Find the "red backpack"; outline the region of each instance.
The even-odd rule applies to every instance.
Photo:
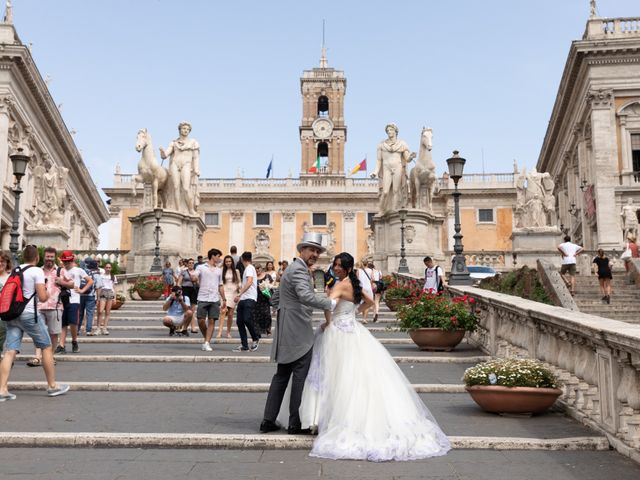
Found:
[[[5,284],[0,292],[0,318],[4,321],[9,321],[19,317],[22,313],[27,305],[34,297],[36,292],[28,299],[25,298],[23,292],[23,273],[33,265],[28,265],[23,268],[19,266],[13,269]]]

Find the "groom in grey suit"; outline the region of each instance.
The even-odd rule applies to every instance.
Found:
[[[292,376],[288,433],[292,434],[311,433],[307,430],[302,430],[299,412],[304,384],[311,363],[314,334],[312,323],[313,308],[333,310],[336,302],[323,295],[314,294],[312,275],[310,267],[315,264],[319,256],[325,249],[321,244],[321,234],[308,232],[304,236],[302,242],[297,245],[299,256],[285,270],[280,282],[276,333],[272,348],[271,360],[277,362],[277,371],[272,380],[265,408],[264,418],[259,430],[264,433],[281,429],[276,421],[289,380]]]

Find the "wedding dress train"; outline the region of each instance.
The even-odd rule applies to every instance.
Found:
[[[300,413],[303,428],[317,427],[318,432],[310,456],[336,459],[364,459],[372,461],[411,460],[443,455],[450,449],[449,441],[385,347],[355,318],[357,305],[341,299],[334,312],[330,326],[323,332],[317,331],[310,370],[305,383]],[[277,419],[286,426],[288,415],[288,391]]]

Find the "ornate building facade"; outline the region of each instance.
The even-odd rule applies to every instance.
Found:
[[[640,203],[640,18],[599,18],[594,15],[588,21],[583,38],[572,43],[538,162],[538,170],[550,173],[555,179],[558,223],[579,243],[590,249],[623,249],[625,235],[631,230],[637,232]]]
[[[27,172],[22,180],[23,193],[20,204],[21,217],[20,232],[23,243],[34,243],[40,245],[52,245],[58,248],[96,249],[99,241],[98,226],[108,220],[108,212],[72,138],[27,47],[20,40],[13,24],[11,6],[8,4],[4,22],[0,26],[0,142],[0,183],[3,187],[0,197],[0,247],[8,250],[14,207],[12,164],[8,156],[20,149],[30,156]]]

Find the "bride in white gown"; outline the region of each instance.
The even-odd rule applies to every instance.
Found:
[[[368,330],[355,319],[356,310],[370,307],[373,300],[362,293],[362,289],[355,273],[353,256],[343,252],[334,258],[333,269],[340,280],[331,292],[331,298],[339,300],[332,316],[319,328],[314,345],[312,362],[305,384],[300,413],[303,428],[317,429],[318,434],[309,455],[334,459],[364,459],[372,461],[411,460],[443,455],[450,449],[449,441],[396,363],[388,352]],[[283,404],[278,421],[286,425],[288,406]]]

